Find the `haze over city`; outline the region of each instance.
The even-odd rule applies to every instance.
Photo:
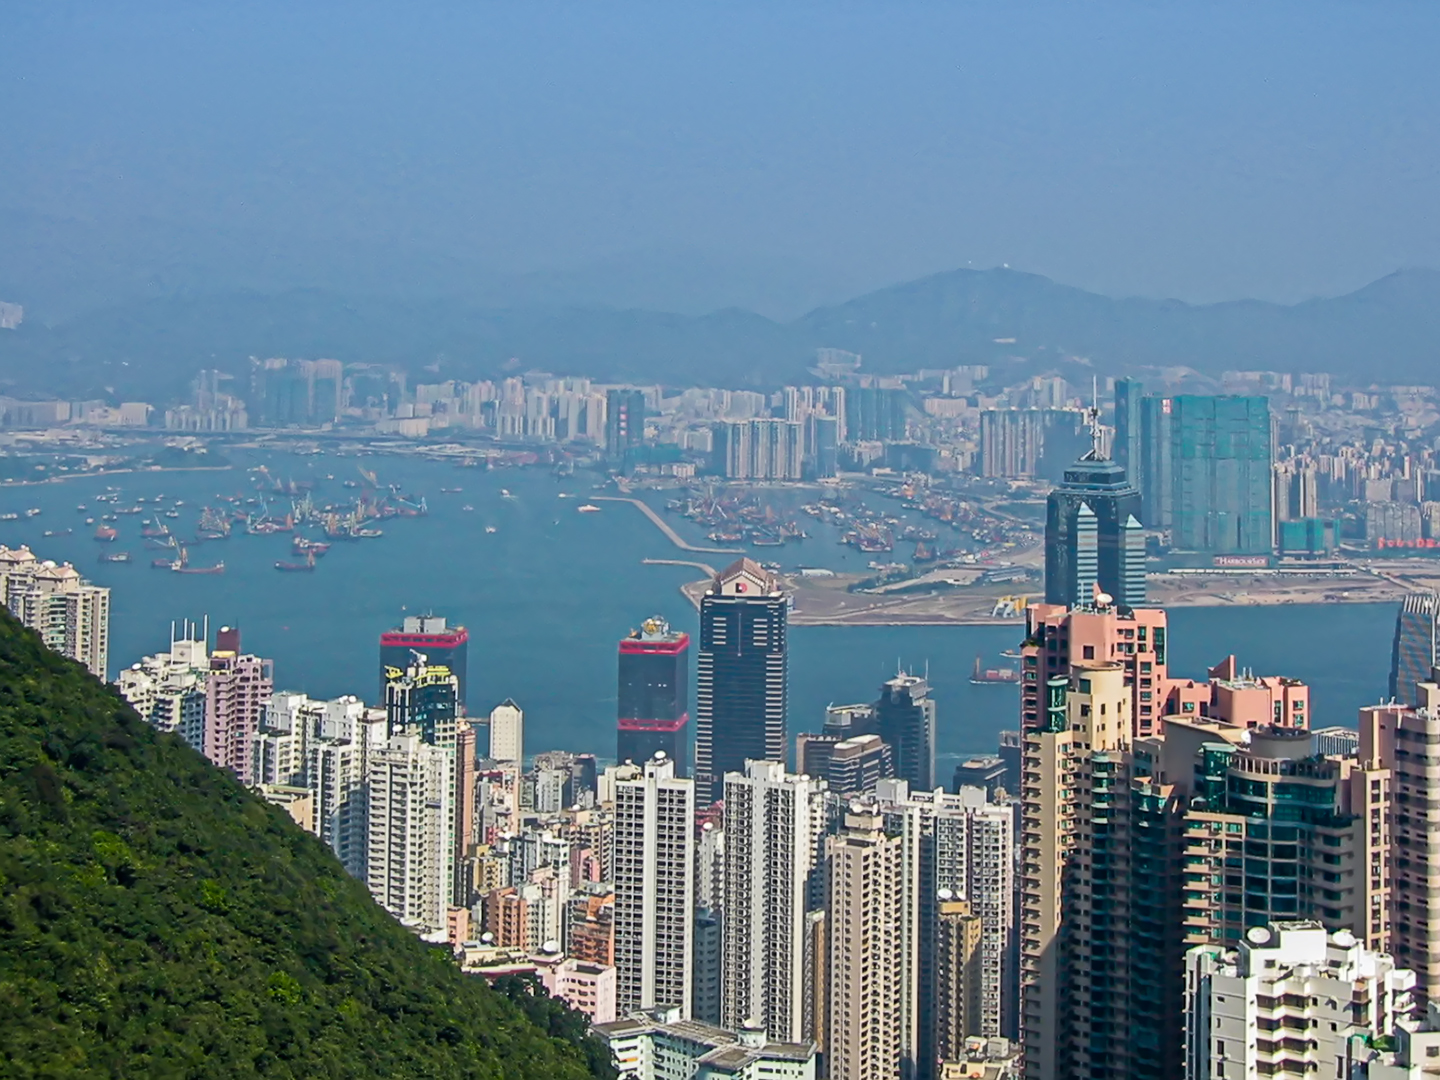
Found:
[[[7,9],[0,51],[0,1073],[25,1077],[310,1076],[595,1080],[1422,1080],[1440,1056],[1440,769],[1440,474],[1440,9],[1419,3],[861,2],[193,6],[144,0],[122,7],[22,3]]]

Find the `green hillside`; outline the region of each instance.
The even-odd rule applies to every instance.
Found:
[[[363,885],[348,877],[322,844],[172,737],[159,735],[81,667],[51,653],[0,609],[0,1060],[6,1077],[456,1077],[552,1080],[615,1075],[604,1052],[584,1037],[583,1017],[512,986],[519,1003],[460,973],[446,955],[422,944],[373,903]]]

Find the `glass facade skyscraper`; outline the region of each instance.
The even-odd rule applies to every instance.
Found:
[[[619,643],[618,684],[617,761],[643,765],[660,750],[676,763],[676,776],[688,775],[688,677],[689,635],[671,629],[665,620],[653,616]]]
[[[1047,497],[1045,548],[1045,578],[1046,602],[1068,606],[1091,604],[1096,586],[1123,609],[1144,606],[1146,595],[1144,531],[1140,521],[1141,498],[1122,466],[1099,456],[1094,448],[1064,472],[1064,480]]]

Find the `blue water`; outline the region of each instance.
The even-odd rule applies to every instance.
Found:
[[[159,493],[185,499],[181,519],[167,522],[182,536],[191,534],[199,508],[221,493],[254,492],[244,465],[263,460],[277,476],[307,479],[335,474],[314,493],[318,502],[353,496],[340,482],[357,476],[355,458],[233,455],[238,467],[224,472],[148,473],[0,490],[0,512],[40,508],[38,517],[0,524],[0,544],[28,543],[40,557],[71,561],[95,582],[112,587],[111,672],[167,645],[171,620],[200,617],[241,627],[245,649],[274,658],[278,685],[322,697],[352,692],[370,701],[376,693],[378,635],[408,613],[435,611],[471,630],[469,711],[481,713],[508,696],[525,708],[527,751],[562,748],[613,756],[616,641],[648,615],[659,613],[694,634],[696,614],[678,588],[697,573],[687,567],[642,565],[643,558],[690,559],[721,565],[727,557],[679,552],[635,507],[605,502],[601,514],[576,513],[596,478],[587,473],[559,480],[543,469],[476,470],[403,458],[369,456],[359,461],[382,481],[428,497],[429,517],[384,521],[384,538],[334,545],[313,574],[281,574],[272,565],[289,557],[289,536],[243,537],[193,547],[191,564],[227,563],[224,576],[184,576],[153,569],[139,534],[142,516],[120,516],[121,539],[110,546],[94,542],[83,518],[100,514],[93,497],[111,484],[122,489],[121,505]],[[819,728],[827,703],[870,700],[898,665],[929,673],[939,714],[938,753],[942,778],[958,756],[994,750],[999,730],[1016,725],[1017,690],[1007,685],[973,686],[967,681],[977,652],[994,662],[1020,635],[1008,627],[800,627],[791,630],[791,732]],[[1378,700],[1387,680],[1393,605],[1172,610],[1172,673],[1199,675],[1231,651],[1256,672],[1295,676],[1311,683],[1315,725],[1353,724],[1357,707]],[[758,558],[859,569],[867,560],[813,527],[816,538],[794,547],[757,549]],[[99,552],[129,550],[137,561],[129,565],[101,564]],[[671,517],[683,536],[704,544],[703,529]],[[43,537],[43,531],[68,528],[72,536]]]

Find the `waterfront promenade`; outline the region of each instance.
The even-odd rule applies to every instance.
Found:
[[[745,553],[738,549],[732,549],[698,546],[685,541],[663,518],[647,504],[641,500],[619,496],[590,496],[592,502],[611,502],[628,503],[638,508],[676,547],[689,552],[740,555]]]

